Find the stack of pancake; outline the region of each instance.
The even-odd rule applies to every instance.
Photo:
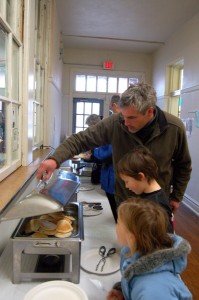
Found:
[[[73,229],[73,225],[72,225],[75,220],[75,218],[74,217],[65,215],[63,212],[56,212],[58,213],[47,214],[43,215],[38,218],[33,218],[26,224],[25,229],[25,233],[31,235],[31,237],[36,238],[47,238],[50,236],[54,236],[60,238],[64,238],[69,237],[72,235]]]

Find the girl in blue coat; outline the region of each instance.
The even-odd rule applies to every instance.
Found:
[[[178,300],[192,300],[192,295],[181,279],[180,274],[186,268],[187,260],[187,255],[191,249],[189,243],[181,237],[176,235],[167,233],[167,228],[168,218],[164,210],[158,204],[146,199],[136,198],[132,198],[127,201],[119,205],[118,212],[118,220],[116,228],[118,243],[122,245],[121,254],[121,264],[120,266],[122,275],[121,286],[121,290],[117,285],[108,293],[107,300]]]

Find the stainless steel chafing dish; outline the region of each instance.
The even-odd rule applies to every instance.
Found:
[[[31,181],[36,182],[36,174],[20,189],[1,213],[1,221],[12,219],[21,219],[11,237],[13,248],[13,283],[18,283],[22,281],[49,279],[63,279],[79,284],[80,268],[81,242],[84,238],[83,221],[83,212],[82,205],[74,201],[74,195],[78,191],[79,181],[78,177],[71,173],[61,170],[56,170],[51,179],[46,185],[44,189],[38,192],[33,189],[28,191],[28,187],[31,186]],[[58,212],[61,211],[65,214],[74,218],[72,235],[67,238],[58,238],[54,236],[48,236],[48,238],[35,238],[30,235],[25,233],[25,227],[27,223],[34,216],[38,217],[43,214]]]

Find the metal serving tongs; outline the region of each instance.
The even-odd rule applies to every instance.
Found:
[[[49,179],[48,180],[44,180],[44,178],[46,174],[45,172],[44,172],[41,179],[39,180],[38,184],[37,184],[35,189],[33,190],[40,193],[44,188],[45,190],[46,185],[47,186],[53,175],[53,172],[51,175]]]
[[[106,254],[106,248],[105,246],[101,246],[99,249],[99,255],[103,258],[101,258],[96,266],[96,269],[95,269],[97,272],[101,263],[101,271],[102,273],[106,262],[106,260],[107,258],[116,253],[116,248],[110,248],[107,252]]]

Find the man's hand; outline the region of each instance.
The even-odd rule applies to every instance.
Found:
[[[180,206],[180,202],[174,199],[170,199],[170,205],[173,212],[174,214]]]
[[[49,179],[51,175],[57,167],[57,165],[56,161],[52,159],[50,159],[43,161],[40,165],[40,166],[37,171],[37,178],[40,179],[47,180]]]
[[[125,300],[125,299],[121,291],[114,289],[112,289],[108,294],[106,299],[109,300]]]

